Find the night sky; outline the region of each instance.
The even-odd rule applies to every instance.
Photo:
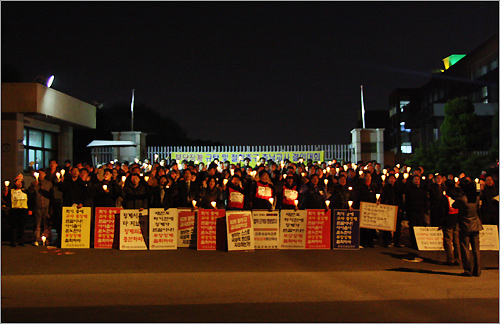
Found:
[[[499,7],[497,2],[302,2],[219,2],[2,2],[2,66],[7,64],[16,68],[25,82],[32,82],[37,75],[52,74],[56,76],[53,88],[86,102],[101,101],[108,105],[131,102],[131,91],[135,88],[135,103],[145,105],[171,117],[187,130],[189,138],[218,141],[226,145],[350,144],[350,130],[356,126],[356,115],[360,107],[360,85],[364,85],[364,101],[367,110],[388,109],[388,96],[396,88],[420,87],[430,79],[431,71],[443,67],[442,59],[452,54],[466,54],[498,32]]]

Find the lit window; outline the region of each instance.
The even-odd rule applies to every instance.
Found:
[[[401,152],[405,154],[411,154],[412,152],[412,146],[410,142],[404,142],[403,144],[402,142],[401,148]]]

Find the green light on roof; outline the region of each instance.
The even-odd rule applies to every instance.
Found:
[[[454,54],[449,56],[444,59],[443,60],[445,66],[445,70],[446,70],[467,55],[463,54]]]

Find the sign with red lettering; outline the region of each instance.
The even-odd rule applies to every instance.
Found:
[[[80,208],[72,207],[63,207],[62,214],[62,222],[61,245],[62,248],[90,248],[90,239],[91,217],[91,207],[85,207]]]
[[[280,235],[280,249],[305,249],[306,245],[307,216],[307,210],[300,210],[296,211],[290,210],[281,210]]]
[[[225,216],[225,209],[198,209],[197,226],[197,250],[216,250],[216,246],[217,240],[216,236],[217,230],[217,219]]]
[[[250,211],[227,211],[226,213],[227,223],[228,251],[235,250],[254,250],[254,232],[253,228],[252,215]]]
[[[147,243],[145,237],[148,232],[147,229],[147,224],[148,210],[139,211],[139,209],[122,209],[120,212],[120,250],[147,250]]]
[[[153,208],[149,209],[149,223],[149,240],[150,244],[149,246],[150,250],[160,250],[177,249],[177,245],[178,241],[177,237],[178,231],[178,212],[176,208],[171,208],[167,210],[163,208]]]
[[[323,209],[307,209],[307,229],[306,242],[305,249],[331,249],[331,210],[326,211]]]
[[[186,247],[195,246],[197,241],[196,238],[195,223],[196,225],[196,212],[190,209],[186,208],[178,208],[178,247]]]
[[[279,249],[279,236],[280,230],[279,223],[279,211],[257,210],[252,210],[252,217],[253,217],[255,249]]]
[[[115,235],[115,219],[120,216],[120,211],[123,207],[95,207],[95,219],[94,242],[94,248],[99,248],[108,249],[112,248]]]

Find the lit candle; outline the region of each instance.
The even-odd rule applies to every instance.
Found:
[[[272,206],[274,202],[274,198],[269,198],[269,202],[270,202]]]
[[[304,177],[306,176],[306,172],[302,172],[301,174],[303,178]]]
[[[287,175],[288,174],[283,174],[283,178],[286,179]]]
[[[329,181],[327,180],[329,179],[324,179],[325,187],[326,187]]]
[[[157,154],[154,155],[155,161],[159,160],[158,159],[159,155]]]
[[[436,171],[435,176],[438,176],[440,174],[437,172]]]
[[[335,168],[336,172],[337,175],[340,171],[340,168],[336,167],[338,168]]]
[[[138,158],[134,158],[134,162],[137,163],[139,163],[139,159]]]
[[[196,200],[192,200],[192,204],[194,208],[195,207],[197,203],[197,201]]]
[[[61,174],[58,172],[57,171],[56,175],[59,180]]]
[[[34,176],[36,180],[37,181],[38,181],[39,175],[39,174],[40,173],[36,172],[35,171]]]
[[[328,164],[328,165],[332,165],[333,161],[329,161]]]
[[[456,176],[454,179],[455,182],[458,182],[459,180],[458,176],[457,178]]]
[[[61,172],[61,176],[64,176],[65,172],[65,169],[61,169],[60,174]]]
[[[476,190],[479,192],[481,190],[481,186],[480,183],[476,183]]]
[[[407,168],[407,172],[410,173],[411,171],[411,167],[408,166]]]
[[[125,182],[126,180],[126,176],[122,176],[121,178],[122,182]]]
[[[400,167],[400,164],[396,164],[396,166],[399,170]]]
[[[227,185],[228,179],[223,179],[223,184],[225,187],[226,183]]]
[[[294,202],[295,206],[298,206],[299,200],[295,199]]]
[[[359,173],[360,177],[363,173],[363,171],[360,170]]]
[[[305,170],[307,173],[308,169],[308,166],[305,166]]]
[[[108,187],[106,184],[102,186],[104,191],[105,191],[109,188]]]
[[[242,156],[240,155],[238,159],[240,162],[242,160]]]
[[[404,173],[403,175],[405,180],[406,179],[410,176],[409,175],[408,173]]]
[[[145,176],[144,178],[147,183],[149,180],[149,176]]]
[[[331,167],[328,166],[326,169],[327,172],[330,173]]]
[[[386,170],[388,169],[383,169],[382,171],[384,175],[386,175],[388,171]]]
[[[422,180],[425,180],[427,178],[424,176],[422,176]]]
[[[357,169],[357,165],[356,164],[352,164],[354,165],[352,166],[354,171]]]
[[[176,162],[176,164],[180,164],[180,160],[177,159]]]
[[[6,188],[7,187],[10,185],[10,181],[6,180],[4,183]]]
[[[381,175],[382,182],[383,181],[385,181],[386,177],[386,175]]]
[[[376,196],[377,202],[380,198],[380,194],[378,193],[377,192]]]
[[[41,238],[43,243],[43,246],[45,246],[46,238],[45,236],[41,236],[43,237]]]
[[[234,169],[231,169],[230,172],[231,176],[234,176]]]
[[[321,163],[321,161],[316,162],[318,163],[319,166]]]
[[[443,191],[443,195],[446,195],[446,191]]]
[[[211,204],[213,208],[216,208],[216,202],[214,201],[212,201]]]
[[[354,189],[350,186],[351,187],[348,187],[349,192],[350,191]]]
[[[327,207],[328,208],[330,204],[330,201],[328,200],[326,200],[325,203]]]
[[[143,173],[140,173],[140,177],[143,177]]]
[[[353,201],[348,201],[348,204],[350,208],[352,207],[353,203]]]
[[[348,167],[347,165],[343,165],[344,172],[345,171],[347,171]]]
[[[479,183],[479,179],[477,177],[475,180],[476,185],[477,184]]]
[[[397,173],[395,175],[396,178],[399,178],[399,175],[401,174]]]
[[[324,175],[325,173],[326,175],[326,170],[325,169],[322,170]]]

